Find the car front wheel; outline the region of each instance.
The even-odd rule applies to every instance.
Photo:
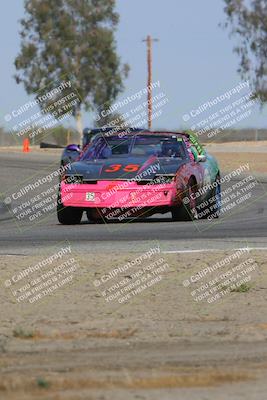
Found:
[[[178,206],[174,206],[171,211],[172,215],[172,220],[175,221],[191,221],[198,218],[197,217],[196,200],[194,195],[197,191],[197,187],[195,181],[191,178],[188,183],[187,189],[186,189],[184,198],[183,199],[182,205]]]

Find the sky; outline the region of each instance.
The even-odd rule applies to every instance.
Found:
[[[147,80],[146,45],[142,41],[148,34],[160,40],[153,44],[153,82],[160,81],[160,88],[154,93],[163,93],[168,102],[162,108],[162,114],[153,121],[153,128],[177,129],[190,127],[191,121],[187,122],[182,117],[206,102],[237,86],[242,80],[236,71],[238,67],[238,57],[233,52],[235,41],[229,38],[228,32],[219,27],[219,23],[225,21],[223,0],[135,0],[117,0],[117,10],[120,15],[120,22],[116,33],[117,47],[122,62],[127,62],[131,68],[129,76],[124,82],[125,88],[118,100],[122,100],[145,88]],[[24,15],[23,0],[13,0],[3,5],[0,17],[0,41],[1,61],[0,66],[1,86],[0,109],[0,126],[7,126],[4,117],[11,110],[28,101],[30,97],[26,94],[23,85],[17,85],[13,77],[15,73],[13,62],[20,49],[19,21]],[[234,127],[245,127],[266,128],[266,110],[261,111],[259,107],[254,107],[250,116],[239,123]],[[87,112],[83,119],[86,126],[92,126],[93,120],[93,114]],[[74,125],[73,121],[69,121],[69,125]]]

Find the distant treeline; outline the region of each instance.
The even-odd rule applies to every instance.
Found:
[[[247,129],[225,130],[214,135],[213,132],[206,132],[199,135],[198,136],[201,142],[206,143],[217,142],[244,141],[267,140],[267,129],[256,129],[251,128]],[[39,134],[30,140],[31,145],[38,145],[43,142],[64,146],[70,143],[79,143],[79,134],[74,128],[66,128],[62,126],[59,126],[52,129],[44,131],[45,132]],[[23,138],[15,133],[9,132],[0,127],[0,146],[11,146],[22,145]]]
[[[242,129],[224,130],[214,135],[214,132],[206,132],[198,135],[201,142],[206,143],[211,143],[213,142],[218,143],[222,142],[241,141],[258,141],[267,140],[267,129],[246,128],[248,129]]]
[[[66,128],[62,126],[57,126],[57,127],[46,130],[44,132],[40,133],[33,138],[30,138],[31,145],[38,145],[42,142],[45,142],[62,146],[68,145],[66,144],[70,143],[79,143],[79,136],[78,132],[74,129],[70,128]],[[11,146],[22,145],[22,142],[25,137],[22,137],[15,133],[11,133],[3,128],[0,128],[0,146]]]

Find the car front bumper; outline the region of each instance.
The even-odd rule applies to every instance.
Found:
[[[129,181],[99,181],[96,183],[68,184],[62,181],[60,187],[61,201],[64,206],[87,208],[120,208],[143,207],[171,206],[177,203],[177,191],[175,182],[164,184],[138,184],[137,182]]]

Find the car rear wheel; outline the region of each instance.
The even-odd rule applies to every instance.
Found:
[[[191,221],[195,219],[197,219],[196,200],[194,195],[197,191],[197,187],[195,181],[191,178],[188,183],[188,185],[183,198],[183,202],[181,206],[179,206],[173,207],[171,211],[172,215],[172,220],[175,221]]]
[[[79,224],[81,221],[83,210],[79,208],[75,207],[64,207],[62,204],[61,199],[59,194],[58,198],[57,207],[57,216],[59,223],[66,225],[70,225]]]

